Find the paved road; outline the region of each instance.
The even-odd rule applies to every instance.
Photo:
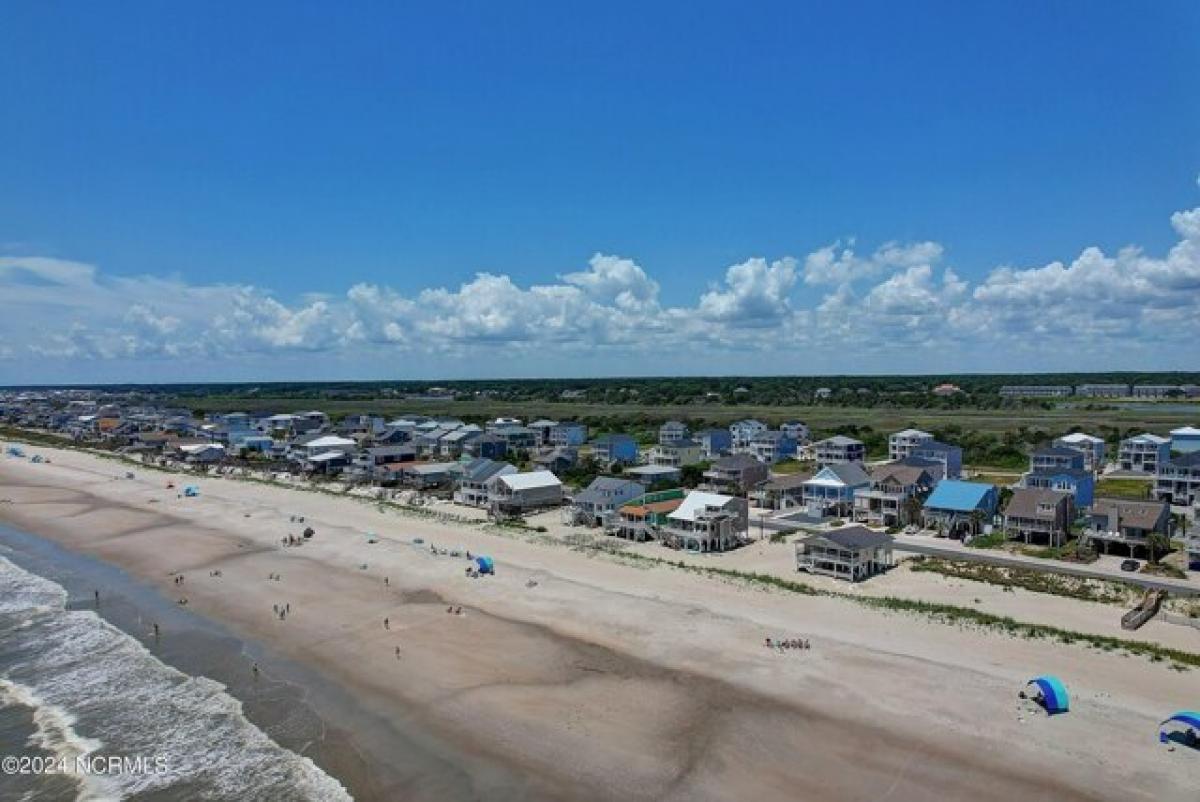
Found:
[[[964,561],[968,561],[1029,569],[1042,572],[1064,574],[1097,579],[1122,581],[1152,589],[1163,589],[1176,596],[1187,596],[1200,595],[1200,588],[1191,583],[1167,578],[1150,577],[1137,573],[1118,573],[1075,564],[1031,558],[1024,559],[987,550],[958,548],[932,543],[914,542],[912,538],[895,541],[894,550]]]

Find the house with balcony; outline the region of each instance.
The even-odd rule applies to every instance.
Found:
[[[697,442],[686,438],[665,443],[661,442],[649,450],[647,457],[647,464],[651,465],[678,468],[699,463],[703,460],[702,446]]]
[[[537,470],[521,473],[508,473],[495,476],[487,482],[489,513],[495,517],[505,517],[523,514],[540,509],[561,505],[563,500],[563,488],[559,479],[548,471]]]
[[[808,442],[811,436],[810,429],[808,425],[802,421],[796,420],[789,420],[780,424],[779,429],[794,440],[799,444],[804,444]]]
[[[1095,480],[1091,472],[1078,468],[1045,468],[1027,472],[1023,475],[1019,485],[1023,487],[1058,490],[1070,493],[1073,499],[1073,506],[1078,509],[1089,507],[1093,501]]]
[[[814,456],[819,465],[833,465],[838,464],[861,463],[865,461],[866,453],[865,446],[861,441],[842,435],[838,435],[814,443]]]
[[[1158,466],[1152,492],[1153,497],[1175,506],[1200,506],[1200,452],[1190,452],[1171,457],[1169,461]]]
[[[890,435],[888,440],[889,450],[889,460],[894,461],[901,460],[911,455],[917,446],[934,441],[934,435],[917,429],[909,428]]]
[[[583,445],[587,438],[587,428],[585,424],[574,422],[561,422],[549,431],[549,441],[551,446],[573,448]]]
[[[604,434],[591,442],[593,460],[602,465],[609,466],[616,464],[631,465],[638,461],[638,446],[636,440],[628,434]]]
[[[752,437],[747,448],[747,452],[756,459],[769,465],[795,456],[797,452],[797,441],[780,430],[763,430]]]
[[[453,500],[461,504],[477,507],[487,507],[489,503],[489,492],[488,483],[497,476],[517,473],[517,469],[508,463],[485,458],[477,458],[463,465],[462,475],[458,478]]]
[[[492,430],[495,435],[504,439],[509,453],[514,453],[518,451],[529,451],[535,449],[537,445],[539,434],[533,430],[522,426],[505,426]]]
[[[742,495],[747,493],[768,477],[769,473],[768,466],[748,454],[732,454],[716,460],[704,474],[706,486],[716,492]]]
[[[668,515],[680,507],[687,493],[682,488],[643,494],[620,506],[615,516],[607,520],[605,524],[606,534],[638,542],[643,542],[657,538],[659,532],[668,522]]]
[[[496,460],[504,459],[508,451],[508,444],[506,439],[488,431],[467,439],[463,446],[463,454],[471,458],[484,458]]]
[[[732,433],[727,429],[708,429],[695,433],[692,438],[701,445],[703,459],[712,460],[725,455],[729,453],[732,447]]]
[[[930,440],[914,446],[910,451],[909,456],[899,461],[910,462],[914,460],[937,463],[941,466],[937,479],[956,479],[961,476],[962,466],[962,451],[961,447],[935,440]]]
[[[1084,470],[1084,454],[1077,449],[1054,446],[1037,448],[1031,453],[1029,470],[1034,472],[1052,470]]]
[[[798,473],[786,475],[773,475],[759,484],[752,492],[751,496],[757,505],[765,509],[782,510],[802,507],[804,503],[804,483],[811,478],[812,473]]]
[[[1188,570],[1200,570],[1200,535],[1193,534],[1185,540],[1185,547],[1187,556]]]
[[[462,464],[457,462],[436,462],[422,461],[402,464],[399,471],[399,481],[404,485],[420,490],[429,490],[453,488],[457,480],[461,476],[463,469]]]
[[[612,477],[597,477],[583,490],[576,494],[572,500],[572,507],[576,521],[591,526],[601,526],[617,509],[636,498],[644,495],[644,488],[639,482]]]
[[[1065,448],[1077,450],[1083,454],[1083,469],[1096,473],[1101,471],[1105,468],[1106,442],[1101,438],[1078,432],[1056,438],[1053,442],[1054,448]]]
[[[998,507],[998,493],[996,485],[956,480],[946,480],[938,483],[924,503],[922,514],[923,525],[928,529],[933,529],[946,536],[957,539],[980,534],[985,524],[991,523]]]
[[[870,478],[861,463],[836,463],[823,466],[810,478],[803,483],[804,506],[817,514],[826,516],[849,517],[853,512],[855,491],[870,487]]]
[[[1119,447],[1117,463],[1121,471],[1155,474],[1159,465],[1165,464],[1170,458],[1170,439],[1153,434],[1146,433],[1123,439]]]
[[[853,520],[875,526],[892,527],[904,526],[920,519],[921,503],[933,488],[936,483],[933,477],[923,468],[901,464],[883,464],[866,469],[871,484],[856,490],[853,495]]]
[[[734,452],[743,452],[748,448],[753,437],[759,433],[768,429],[766,424],[753,418],[736,421],[729,426],[729,430],[731,437],[731,443],[730,450]]]
[[[559,425],[558,421],[543,418],[533,421],[528,424],[528,428],[536,433],[537,443],[537,447],[547,447],[551,445],[551,432]]]
[[[701,553],[722,552],[741,545],[747,536],[748,524],[748,504],[744,498],[697,490],[693,490],[687,494],[680,505],[666,516],[666,523],[659,529],[659,537],[664,544],[672,548]]]
[[[533,457],[532,462],[540,469],[549,471],[558,475],[576,466],[579,460],[577,449],[564,447],[565,448],[556,448]]]
[[[1170,506],[1164,501],[1143,501],[1109,498],[1098,498],[1086,516],[1086,527],[1081,537],[1107,554],[1113,544],[1128,548],[1128,555],[1133,557],[1138,549],[1146,550],[1151,535],[1155,533],[1170,535]]]
[[[689,431],[688,426],[684,423],[679,421],[671,420],[661,425],[658,432],[658,443],[661,445],[667,445],[688,439]]]
[[[457,458],[465,454],[465,448],[472,439],[482,436],[483,432],[478,426],[468,425],[459,428],[448,433],[439,440],[439,455],[443,458]]]
[[[811,535],[796,542],[796,563],[798,571],[823,575],[850,581],[860,581],[887,570],[893,565],[892,549],[895,541],[890,535],[873,531],[861,525],[853,525]]]
[[[1041,488],[1018,487],[1014,489],[1013,494],[1004,510],[1004,531],[1011,538],[1020,539],[1027,543],[1042,542],[1052,546],[1059,546],[1064,542],[1073,516],[1072,495],[1065,491]]]

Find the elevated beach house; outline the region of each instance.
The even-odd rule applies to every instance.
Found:
[[[1094,472],[1100,472],[1105,468],[1106,445],[1104,439],[1083,433],[1077,432],[1057,438],[1053,441],[1053,446],[1057,448],[1070,448],[1081,452],[1084,456],[1082,467],[1087,470]]]
[[[462,474],[458,479],[453,501],[466,505],[483,508],[489,505],[489,482],[498,476],[518,473],[516,467],[508,463],[485,458],[477,458],[463,465]]]
[[[804,505],[811,511],[819,515],[847,517],[852,514],[854,507],[854,496],[856,491],[870,487],[870,478],[860,463],[837,463],[823,466],[810,478],[803,483]]]
[[[957,480],[944,480],[937,485],[925,501],[923,511],[923,523],[926,528],[936,530],[950,538],[959,538],[980,533],[984,524],[992,522],[998,506],[998,492],[995,485]]]
[[[1147,501],[1107,498],[1098,498],[1087,515],[1087,523],[1082,537],[1105,553],[1109,553],[1110,547],[1115,544],[1127,548],[1130,556],[1134,556],[1137,549],[1147,549],[1150,536],[1155,533],[1169,536],[1171,519],[1169,506],[1164,501]]]
[[[603,465],[630,465],[637,462],[638,454],[638,446],[636,441],[632,436],[624,434],[606,434],[598,437],[591,442],[592,456],[595,461]]]
[[[1039,488],[1017,487],[1004,510],[1004,530],[1009,537],[1021,539],[1028,543],[1036,541],[1044,542],[1052,546],[1059,546],[1064,542],[1072,517],[1073,507],[1071,494],[1064,491]]]
[[[666,516],[666,523],[660,528],[660,537],[665,546],[702,553],[725,551],[741,544],[748,530],[748,505],[745,499],[711,492],[695,490],[688,493],[680,505]]]
[[[586,488],[575,495],[572,500],[572,505],[575,521],[592,526],[602,525],[619,507],[644,494],[644,487],[639,482],[613,477],[597,477]]]
[[[544,470],[536,470],[522,473],[509,473],[495,476],[487,482],[489,512],[496,517],[505,517],[523,514],[534,510],[561,505],[563,499],[563,488],[561,482],[554,474]]]
[[[1170,458],[1170,439],[1153,434],[1143,433],[1120,441],[1117,463],[1121,471],[1155,474],[1159,465],[1165,464]]]
[[[853,520],[875,526],[892,527],[903,526],[920,519],[921,503],[935,485],[935,480],[925,468],[897,463],[888,463],[867,468],[870,485],[855,490],[853,497]]]
[[[740,495],[747,493],[767,478],[769,471],[768,466],[748,454],[740,453],[722,457],[711,464],[709,470],[704,473],[707,488],[718,492]]]
[[[659,530],[668,523],[668,516],[682,505],[687,492],[681,489],[672,489],[642,495],[620,506],[616,515],[605,522],[606,534],[640,542],[657,538]]]
[[[888,569],[893,564],[892,549],[895,540],[890,535],[873,531],[861,525],[854,525],[810,535],[796,542],[796,560],[797,570],[852,581],[860,581]]]
[[[934,435],[920,430],[909,428],[890,435],[888,440],[889,450],[889,460],[894,461],[903,459],[913,454],[913,449],[922,444],[934,441]]]
[[[865,445],[861,441],[842,435],[838,435],[816,442],[813,449],[816,461],[821,465],[828,465],[858,463],[864,462],[866,455]]]
[[[1179,506],[1200,506],[1200,452],[1191,452],[1174,456],[1165,463],[1158,466],[1152,493],[1154,498]]]

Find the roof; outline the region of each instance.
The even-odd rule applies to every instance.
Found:
[[[314,455],[307,459],[311,462],[328,462],[334,460],[346,458],[346,453],[339,451],[329,451]]]
[[[881,482],[889,477],[902,485],[913,485],[921,481],[922,475],[927,479],[931,479],[925,467],[900,463],[888,463],[871,467],[867,472],[872,482]]]
[[[463,468],[464,478],[468,481],[479,483],[485,482],[494,476],[504,471],[515,472],[516,468],[508,463],[493,460],[486,458],[479,458],[466,463]]]
[[[928,508],[967,512],[980,508],[989,493],[995,490],[995,485],[955,480],[943,480],[935,488],[926,501],[924,506]]]
[[[218,443],[205,443],[184,444],[178,447],[180,451],[190,454],[197,453],[209,449],[218,449],[224,451],[226,446]]]
[[[1152,529],[1156,527],[1164,514],[1169,509],[1166,501],[1143,501],[1123,499],[1099,498],[1094,501],[1092,508],[1092,518],[1105,516],[1109,529],[1116,530],[1118,520],[1122,526],[1143,529]]]
[[[661,476],[665,477],[670,476],[675,476],[680,474],[680,469],[668,466],[648,465],[639,466],[626,468],[623,472],[626,475],[631,475],[647,477]]]
[[[1052,517],[1039,510],[1039,506],[1045,504],[1058,505],[1062,500],[1071,498],[1071,494],[1065,491],[1037,488],[1018,487],[1013,490],[1013,495],[1004,511],[1006,515],[1034,519]]]
[[[537,470],[521,473],[509,474],[498,477],[498,480],[513,490],[524,490],[545,487],[562,486],[560,481],[551,471]]]
[[[739,453],[721,457],[712,464],[712,469],[725,470],[738,470],[753,466],[758,466],[763,464],[749,454]]]
[[[619,508],[623,514],[638,516],[644,516],[650,514],[668,514],[676,510],[683,502],[684,498],[679,498],[639,504],[627,504]]]
[[[812,473],[796,473],[798,474],[774,476],[758,485],[758,489],[767,490],[782,491],[799,488],[812,477]]]
[[[859,486],[870,484],[870,477],[862,466],[856,463],[846,463],[844,464],[833,464],[822,467],[811,479],[807,480],[806,484]]]
[[[864,445],[861,441],[842,435],[835,435],[835,436],[819,441],[816,445],[820,446],[823,445],[844,446],[857,445]]]
[[[933,434],[912,428],[908,428],[890,435],[893,437],[919,437],[932,438]]]
[[[1088,444],[1103,443],[1104,439],[1080,432],[1076,432],[1057,438],[1059,442],[1071,443]]]
[[[355,440],[329,435],[324,436],[308,441],[303,444],[306,448],[333,448],[358,445]]]
[[[611,500],[611,496],[605,494],[615,494],[619,496],[626,493],[632,493],[631,498],[643,494],[644,490],[641,484],[635,481],[610,477],[597,477],[582,491],[574,496],[575,503],[584,502],[605,502]]]
[[[617,491],[630,488],[631,485],[636,488],[639,494],[643,492],[640,484],[627,480],[614,477],[601,476],[596,478],[588,485],[587,490],[602,491]]]
[[[406,463],[405,472],[420,475],[443,473],[447,473],[460,470],[461,468],[460,464],[456,462],[428,462],[424,463]]]
[[[1168,444],[1170,439],[1149,433],[1145,433],[1126,438],[1125,442],[1129,442],[1148,443],[1158,445]]]
[[[1185,426],[1170,431],[1171,437],[1200,437],[1200,428],[1189,426]]]
[[[806,543],[821,540],[831,541],[841,547],[850,549],[875,548],[893,543],[895,538],[885,533],[876,532],[860,525],[853,525],[845,527],[811,535],[802,540]]]
[[[723,508],[732,501],[734,497],[711,492],[694,490],[689,492],[677,509],[670,514],[669,518],[676,520],[694,521],[698,513],[709,507]]]
[[[669,428],[676,429],[686,429],[687,425],[681,421],[673,420],[669,420],[661,425],[660,429],[665,429]]]

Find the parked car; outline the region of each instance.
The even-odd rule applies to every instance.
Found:
[[[1125,559],[1120,565],[1121,571],[1131,572],[1135,572],[1139,570],[1140,564],[1137,560],[1131,559]]]

